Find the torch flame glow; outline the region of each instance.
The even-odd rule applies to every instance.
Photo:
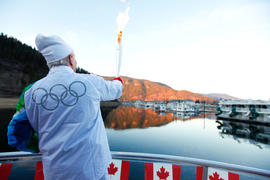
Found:
[[[118,43],[120,43],[122,38],[122,32],[124,31],[120,30],[120,32],[118,34]]]

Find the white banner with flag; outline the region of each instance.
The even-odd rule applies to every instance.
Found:
[[[129,169],[130,163],[129,161],[119,160],[113,160],[110,164],[108,168],[109,179],[112,180],[128,180],[129,176]]]
[[[179,180],[180,179],[181,169],[180,165],[177,165],[165,163],[145,163],[145,180],[177,180],[175,179]]]
[[[208,170],[208,174],[207,179],[210,180],[239,180],[239,175],[234,173],[223,170],[222,169],[212,168],[209,167]]]
[[[8,180],[9,175],[13,164],[11,163],[0,163],[0,179],[3,180]]]

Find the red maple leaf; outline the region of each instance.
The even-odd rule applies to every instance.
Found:
[[[213,172],[213,177],[211,174],[209,177],[210,180],[224,180],[224,179],[220,177],[219,179],[219,175],[216,171],[214,174]]]
[[[108,174],[111,175],[116,175],[114,174],[118,171],[118,167],[113,167],[115,166],[113,162],[109,165],[108,172]]]
[[[162,166],[160,169],[160,171],[157,171],[157,175],[160,179],[161,180],[166,180],[169,175],[169,173],[167,170],[165,173],[165,168]]]

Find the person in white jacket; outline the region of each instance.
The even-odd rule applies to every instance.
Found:
[[[93,180],[108,179],[107,168],[111,160],[111,156],[106,133],[100,110],[100,101],[114,100],[120,97],[122,93],[123,83],[120,77],[116,78],[112,81],[106,81],[101,77],[91,74],[81,74],[75,73],[77,64],[73,50],[58,36],[50,36],[38,35],[36,38],[36,45],[39,51],[45,58],[50,70],[47,76],[33,84],[24,94],[25,112],[32,128],[38,133],[39,147],[42,157],[44,176],[46,180]]]

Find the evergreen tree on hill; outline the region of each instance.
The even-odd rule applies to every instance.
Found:
[[[0,75],[1,79],[0,90],[0,95],[3,94],[16,95],[20,94],[25,87],[30,84],[46,76],[49,70],[47,66],[46,61],[42,55],[36,49],[21,42],[15,38],[9,37],[1,32],[0,37]],[[78,73],[90,73],[83,69],[78,67],[77,70]]]

